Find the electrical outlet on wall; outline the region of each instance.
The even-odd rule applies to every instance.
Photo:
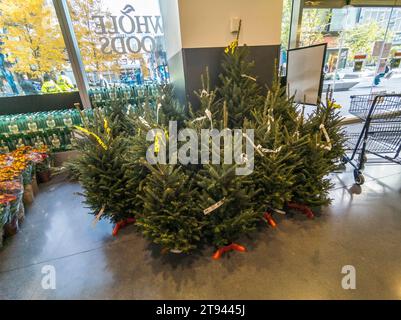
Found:
[[[239,28],[241,19],[238,17],[233,17],[231,18],[230,29],[231,33],[237,33]]]

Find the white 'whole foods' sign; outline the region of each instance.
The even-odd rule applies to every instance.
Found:
[[[163,35],[163,29],[161,16],[157,15],[137,15],[133,6],[127,4],[121,12],[121,15],[94,15],[91,17],[94,27],[94,32],[100,36],[101,50],[104,54],[111,54],[115,53],[119,54],[136,53],[143,51],[149,53],[153,51],[156,47],[155,35]]]

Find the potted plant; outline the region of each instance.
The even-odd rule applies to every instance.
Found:
[[[34,200],[33,181],[33,165],[29,164],[25,169],[22,174],[24,187],[23,200],[24,204],[28,205],[32,204]]]
[[[49,157],[46,157],[40,162],[36,164],[36,171],[37,181],[40,183],[44,183],[50,181],[51,177],[50,162]]]
[[[4,229],[5,224],[7,223],[9,212],[10,207],[8,202],[5,200],[8,200],[4,197],[0,197],[0,248],[1,248],[3,243]]]

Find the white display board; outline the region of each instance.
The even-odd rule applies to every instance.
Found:
[[[287,63],[287,92],[289,96],[294,97],[296,103],[302,103],[316,105],[321,95],[323,83],[323,71],[325,55],[326,55],[327,44],[320,44],[307,47],[304,47],[288,50]]]

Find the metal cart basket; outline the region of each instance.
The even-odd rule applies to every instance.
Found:
[[[343,164],[350,163],[354,168],[354,176],[356,184],[362,185],[365,181],[362,171],[367,160],[366,153],[374,154],[377,158],[368,161],[387,160],[401,165],[401,159],[400,155],[401,147],[401,94],[372,94],[370,95],[359,95],[351,96],[351,104],[349,112],[362,120],[362,123],[358,131],[351,131],[347,132],[348,137],[347,144],[347,149],[351,152],[350,156],[345,155],[342,160]]]

